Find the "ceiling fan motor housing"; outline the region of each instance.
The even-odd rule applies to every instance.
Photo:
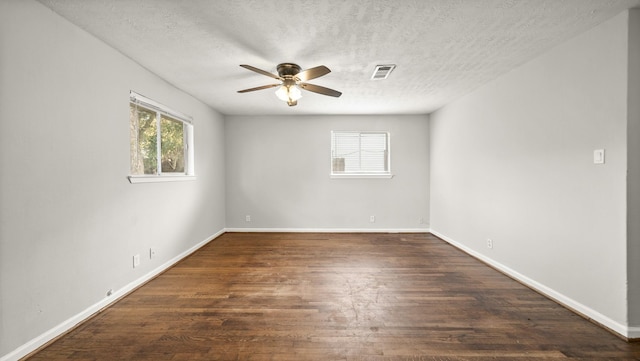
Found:
[[[281,77],[285,77],[289,76],[292,77],[296,75],[301,72],[301,68],[299,65],[291,63],[282,63],[277,66],[277,69],[278,73]]]

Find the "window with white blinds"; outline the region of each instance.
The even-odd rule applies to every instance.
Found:
[[[390,177],[389,146],[389,133],[385,132],[357,131],[332,131],[331,136],[331,175],[339,177],[342,176],[374,176]]]

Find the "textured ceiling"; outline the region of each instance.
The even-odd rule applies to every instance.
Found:
[[[282,0],[38,0],[45,5],[171,83],[224,114],[421,114],[428,113],[498,77],[556,45],[612,17],[628,8],[640,6],[639,0]],[[274,88],[240,95],[237,90],[273,83],[273,79],[241,68],[238,64],[248,64],[275,73],[277,63],[294,61],[304,69],[324,64],[332,70],[330,74],[309,82],[344,92],[341,98],[336,98],[305,92],[297,107],[289,107],[274,96]],[[398,65],[387,80],[369,80],[376,64]]]

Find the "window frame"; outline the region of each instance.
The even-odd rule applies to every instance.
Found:
[[[156,123],[157,149],[156,155],[157,159],[157,172],[154,174],[129,174],[128,178],[131,184],[140,183],[167,182],[176,181],[184,181],[195,180],[194,141],[194,130],[192,117],[180,112],[174,110],[164,105],[133,91],[130,91],[130,97],[129,106],[136,105],[156,112]],[[183,132],[185,153],[184,156],[184,172],[162,172],[162,158],[161,141],[162,129],[161,125],[163,116],[180,122],[183,124]],[[130,173],[131,171],[131,153],[130,155]],[[129,125],[131,128],[131,118]]]
[[[353,131],[331,130],[330,147],[330,178],[335,179],[372,178],[390,179],[394,176],[391,171],[391,151],[390,132],[386,131]],[[387,154],[386,156],[387,170],[383,172],[340,172],[338,173],[334,172],[334,164],[333,166],[334,158],[334,134],[347,134],[345,133],[359,134],[357,135],[368,134],[384,134],[386,137],[386,148]],[[359,152],[362,152],[362,148],[360,144]]]

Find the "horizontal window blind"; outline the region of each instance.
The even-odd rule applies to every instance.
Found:
[[[332,174],[386,174],[390,172],[389,167],[389,134],[385,132],[355,132],[333,131],[331,139],[332,147]]]

